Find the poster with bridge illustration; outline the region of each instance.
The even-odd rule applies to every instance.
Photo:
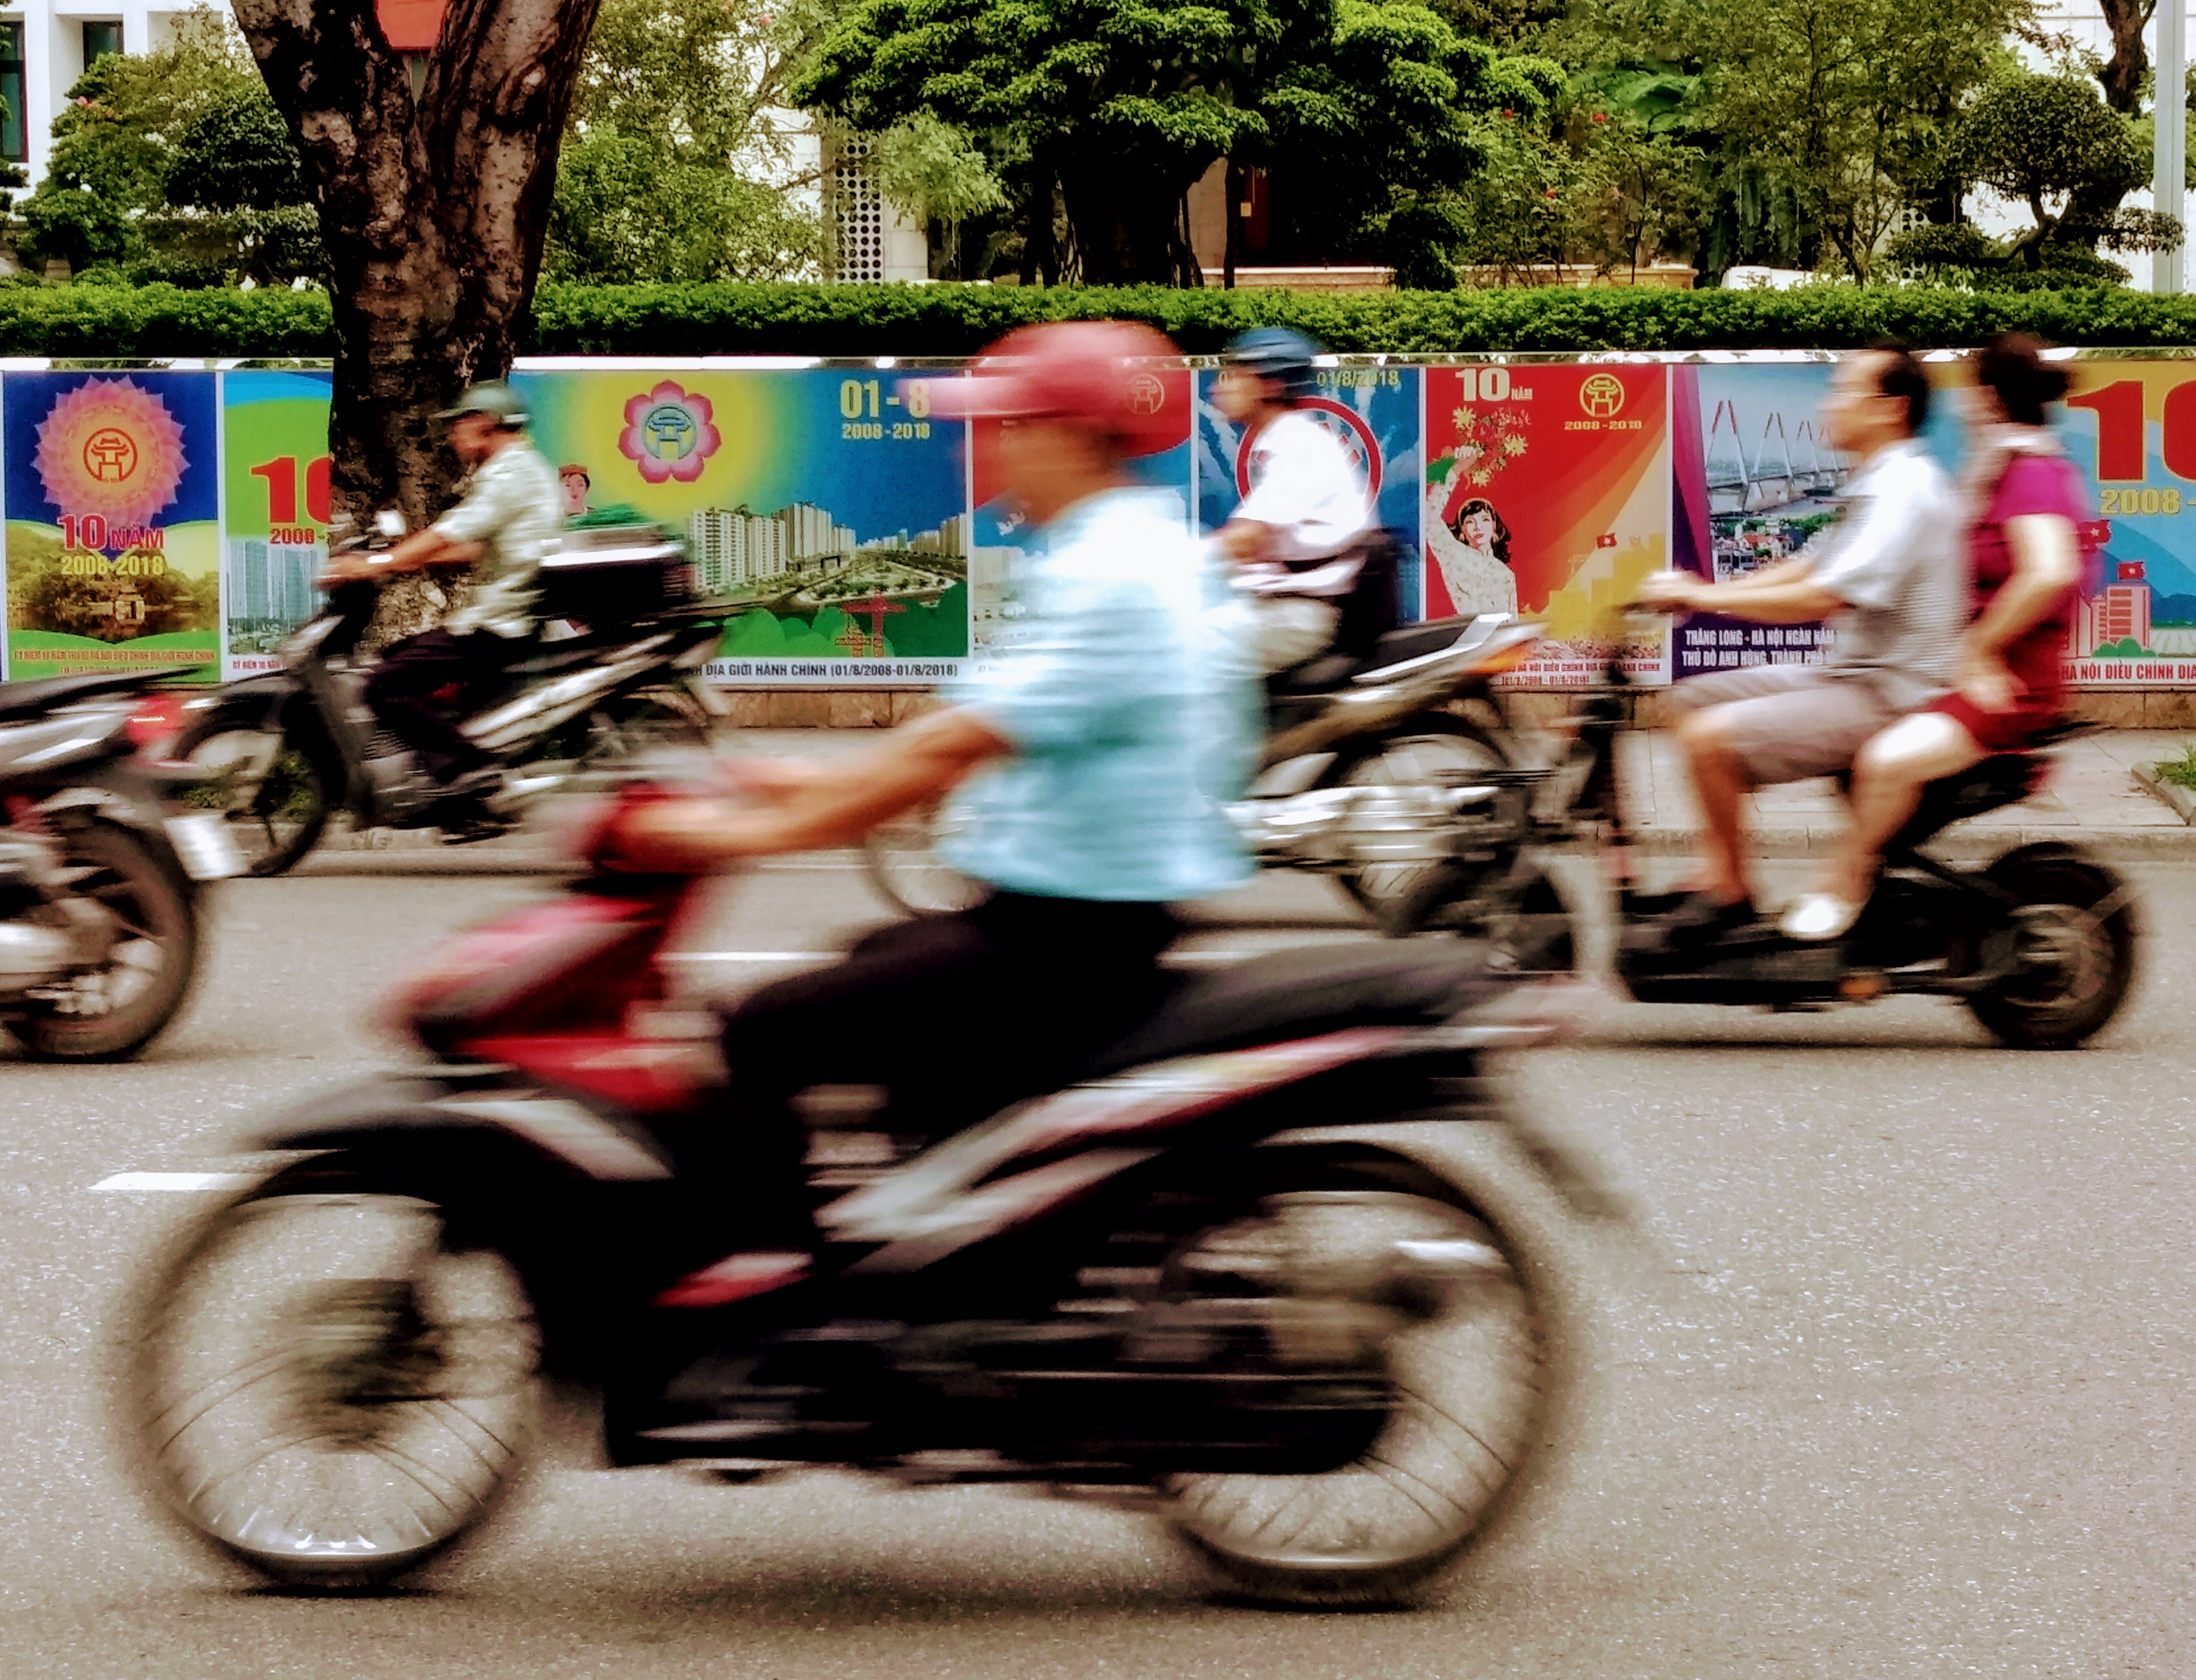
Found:
[[[2075,385],[2057,425],[2071,459],[2088,481],[2100,550],[2068,648],[2078,686],[2158,688],[2196,686],[2196,533],[2182,513],[2196,488],[2196,366],[2180,362],[2097,357],[2074,362]],[[1673,370],[1675,547],[1679,564],[1724,581],[1794,553],[1835,516],[1847,467],[1820,436],[1818,415],[1835,363],[1826,356],[1791,362],[1680,366]],[[1701,615],[1676,629],[1673,678],[1745,664],[1817,660],[1825,656],[1829,633],[1821,626],[1762,627]],[[1923,442],[1956,478],[1967,449],[1968,372],[1962,362],[1933,362],[1939,386]]]
[[[686,372],[542,370],[513,375],[531,406],[535,441],[561,472],[568,514],[625,506],[685,535],[702,589],[733,605],[712,675],[730,681],[829,682],[938,680],[953,675],[969,652],[970,527],[959,423],[932,423],[919,368],[748,368]]]
[[[218,674],[219,619],[217,375],[211,372],[133,371],[125,373],[10,371],[0,383],[0,449],[4,449],[9,675],[19,680],[80,672],[129,669],[188,669],[211,679]]]

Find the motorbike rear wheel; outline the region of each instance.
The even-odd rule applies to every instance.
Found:
[[[532,1303],[516,1271],[494,1250],[453,1243],[442,1210],[391,1180],[310,1161],[264,1181],[204,1219],[153,1276],[127,1325],[124,1427],[148,1488],[196,1538],[269,1580],[329,1591],[378,1585],[418,1569],[477,1530],[516,1481],[540,1419],[540,1334]]]
[[[185,1001],[195,976],[200,948],[193,889],[179,869],[125,825],[99,819],[61,837],[66,866],[81,872],[71,889],[75,895],[92,901],[113,919],[113,939],[104,965],[49,988],[7,1023],[31,1057],[52,1062],[110,1062],[132,1058],[169,1025]]]
[[[1388,786],[1436,785],[1458,774],[1510,768],[1510,760],[1494,738],[1481,727],[1448,713],[1432,713],[1413,719],[1390,734],[1362,744],[1338,758],[1324,785],[1340,786]],[[1421,883],[1431,866],[1425,863],[1376,863],[1337,874],[1335,880],[1358,907],[1382,920]]]
[[[1488,1534],[1517,1498],[1529,1464],[1545,1434],[1556,1365],[1554,1341],[1532,1260],[1486,1208],[1459,1185],[1401,1156],[1292,1159],[1297,1151],[1279,1152],[1272,1171],[1241,1187],[1234,1206],[1176,1248],[1160,1270],[1167,1278],[1193,1272],[1208,1256],[1240,1268],[1283,1219],[1319,1274],[1338,1278],[1401,1242],[1461,1262],[1463,1272],[1444,1306],[1403,1328],[1386,1343],[1394,1404],[1387,1425],[1352,1462],[1320,1474],[1176,1474],[1164,1486],[1174,1533],[1231,1590],[1263,1602],[1302,1607],[1408,1602]]]
[[[285,872],[308,854],[321,836],[332,814],[331,791],[340,779],[323,746],[281,738],[263,773],[255,768],[268,748],[268,733],[216,717],[190,727],[175,744],[174,757],[206,767],[209,779],[191,795],[191,803],[222,814],[252,877],[273,877]]]
[[[2125,999],[2134,977],[2139,931],[2133,907],[2112,872],[2073,855],[2037,855],[2025,849],[2002,857],[1986,870],[1986,878],[2017,899],[2012,936],[2020,942],[2024,969],[1995,989],[1968,997],[1968,1007],[1982,1025],[2008,1046],[2037,1050],[2078,1047],[2109,1023]]]

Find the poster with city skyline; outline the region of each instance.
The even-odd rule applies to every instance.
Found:
[[[327,534],[331,514],[330,463],[327,441],[332,377],[327,373],[239,370],[222,375],[222,607],[225,674],[232,678],[278,668],[280,644],[319,611],[322,599],[315,582],[325,562]]]
[[[96,670],[188,668],[209,679],[218,676],[219,610],[217,376],[212,372],[9,372],[0,383],[0,446],[5,452],[8,675],[18,680]]]
[[[970,539],[960,424],[930,420],[921,368],[654,372],[528,371],[514,376],[530,403],[536,440],[562,475],[569,514],[627,506],[685,535],[702,589],[731,607],[713,675],[731,681],[936,681],[953,675],[969,652]]]

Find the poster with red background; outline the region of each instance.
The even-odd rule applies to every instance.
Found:
[[[1573,686],[1598,679],[1621,626],[1617,611],[1645,575],[1667,564],[1671,490],[1667,369],[1657,364],[1432,368],[1425,375],[1427,483],[1423,521],[1427,616],[1515,611],[1543,618],[1551,640],[1517,676],[1547,686]],[[1626,643],[1626,669],[1645,681],[1667,681],[1667,629],[1656,630],[1651,640]]]

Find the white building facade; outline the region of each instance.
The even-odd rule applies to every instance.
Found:
[[[112,0],[20,0],[19,3],[0,4],[0,101],[5,101],[6,116],[0,119],[0,157],[30,169],[34,182],[43,172],[50,148],[51,123],[65,105],[68,90],[91,61],[107,52],[147,53],[170,44],[179,19],[199,8],[169,0],[165,3],[113,3]]]

